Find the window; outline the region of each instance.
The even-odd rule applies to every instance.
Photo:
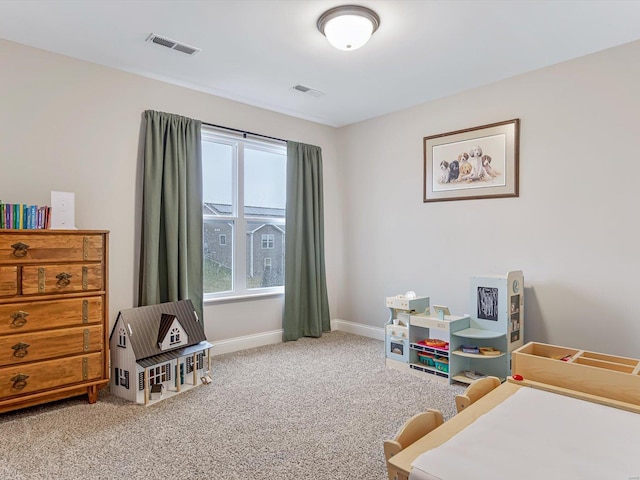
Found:
[[[114,374],[115,384],[118,385],[122,386],[127,389],[129,389],[129,372],[125,370],[116,367],[115,369],[114,367]]]
[[[120,327],[118,331],[118,342],[117,346],[119,347],[126,348],[126,332],[123,327]]]
[[[204,368],[204,354],[205,353],[201,352],[196,355],[196,367],[199,371],[200,370]]]
[[[199,370],[203,369],[204,363],[204,354],[201,352],[196,354],[196,369]],[[192,373],[194,369],[193,357],[187,357],[186,360],[186,368],[187,373]]]
[[[161,366],[153,367],[149,368],[149,384],[152,385],[164,382],[169,380],[167,373],[170,369],[170,364],[165,364]]]
[[[266,269],[271,267],[271,258],[268,258],[268,257],[264,259],[264,268]]]
[[[175,327],[171,329],[170,336],[170,345],[179,344],[181,341],[181,332],[179,328]]]
[[[262,248],[265,249],[273,249],[274,247],[274,234],[262,234]]]
[[[284,277],[286,167],[286,145],[282,142],[249,139],[203,127],[202,134],[204,247],[203,245],[205,299],[283,292]],[[266,256],[272,260],[266,269]]]

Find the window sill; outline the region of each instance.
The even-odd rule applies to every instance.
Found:
[[[276,291],[272,292],[268,292],[251,294],[236,295],[224,296],[212,298],[205,298],[203,301],[204,305],[208,305],[220,303],[227,303],[240,301],[244,301],[257,300],[266,298],[271,297],[284,296],[284,292],[280,291]]]

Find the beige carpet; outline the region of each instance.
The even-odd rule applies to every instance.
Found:
[[[389,369],[384,366],[384,342],[341,332],[331,332],[318,339],[306,339],[218,356],[213,359],[213,383],[193,389],[149,407],[134,405],[102,391],[96,404],[90,405],[82,397],[0,415],[0,479],[148,479],[337,480],[385,480],[386,474],[382,443],[384,439],[392,437],[407,418],[428,408],[440,408],[447,419],[455,413],[454,396],[465,389]]]

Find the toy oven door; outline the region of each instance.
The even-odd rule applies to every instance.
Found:
[[[409,355],[409,350],[408,340],[405,338],[394,336],[389,336],[387,340],[387,357],[391,359],[407,362]]]

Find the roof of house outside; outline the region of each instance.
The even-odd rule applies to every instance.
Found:
[[[285,217],[286,210],[281,208],[245,206],[245,217],[260,217],[281,218]],[[210,215],[229,216],[233,214],[232,206],[228,204],[224,204],[204,202],[203,205],[203,215]]]
[[[250,235],[254,234],[260,230],[268,226],[274,228],[282,233],[285,233],[284,229],[277,225],[268,224],[264,223],[258,223],[257,227],[253,229],[247,231],[247,234]]]

